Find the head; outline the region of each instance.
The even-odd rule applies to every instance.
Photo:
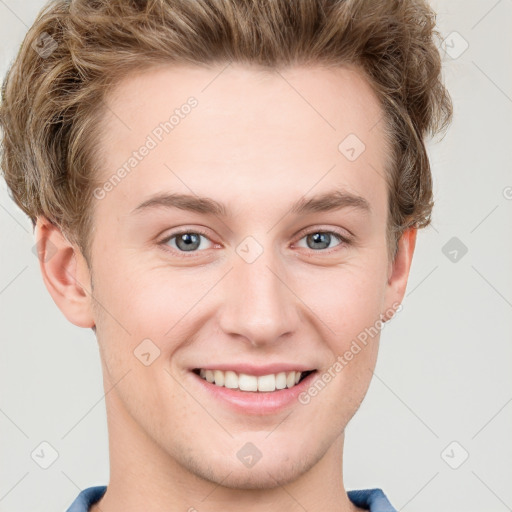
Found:
[[[428,226],[433,205],[431,173],[424,141],[448,125],[453,107],[441,80],[441,61],[435,42],[435,15],[424,1],[234,1],[58,1],[51,2],[36,20],[4,82],[0,115],[3,137],[2,170],[14,200],[32,220],[40,246],[40,264],[46,286],[63,314],[77,326],[94,328],[99,345],[106,387],[115,386],[107,401],[108,412],[161,461],[162,454],[193,473],[216,482],[235,487],[268,486],[289,481],[317,464],[339,438],[367,392],[378,350],[379,332],[362,341],[361,333],[391,318],[403,299],[418,229]],[[205,392],[198,369],[248,365],[283,365],[314,371],[308,383],[323,381],[325,386],[274,412],[257,415],[228,406]],[[249,441],[262,453],[261,462],[248,469],[235,455]],[[354,354],[339,371],[332,367],[349,350]]]

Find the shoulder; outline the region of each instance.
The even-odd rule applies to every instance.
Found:
[[[347,492],[349,498],[356,506],[372,512],[396,512],[396,509],[393,507],[384,493],[381,488],[371,488],[373,489],[352,490]]]
[[[107,486],[94,486],[85,489],[81,491],[66,512],[88,512],[91,505],[99,501],[105,493]]]

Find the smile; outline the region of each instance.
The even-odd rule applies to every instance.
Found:
[[[293,388],[314,371],[291,371],[257,376],[244,373],[238,373],[230,370],[226,371],[209,369],[195,369],[194,372],[206,381],[219,387],[223,387],[236,390],[254,392],[273,392],[287,388]]]

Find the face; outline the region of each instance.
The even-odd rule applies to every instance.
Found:
[[[100,348],[106,389],[109,422],[142,452],[216,483],[238,488],[271,486],[297,478],[338,447],[345,428],[367,391],[377,357],[380,321],[402,300],[413,246],[403,241],[395,264],[388,260],[386,243],[387,191],[384,176],[387,157],[381,108],[369,85],[355,69],[296,68],[272,73],[232,64],[226,68],[162,67],[126,78],[109,97],[98,156],[102,170],[94,204],[94,232],[91,250],[94,300],[84,295]],[[90,277],[82,266],[83,283]]]

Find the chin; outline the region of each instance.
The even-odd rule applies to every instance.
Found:
[[[219,478],[214,482],[228,488],[233,489],[250,490],[273,489],[290,483],[299,478],[304,471],[299,468],[280,465],[272,464],[267,467],[254,468],[250,469],[235,469],[226,478],[226,475],[215,475]]]
[[[294,460],[288,457],[279,458],[271,456],[265,461],[263,456],[252,468],[245,467],[235,456],[234,463],[223,458],[223,463],[213,466],[203,459],[200,461],[188,460],[188,469],[199,477],[226,488],[243,490],[272,489],[291,483],[315,465],[315,460],[305,460],[303,456]]]

